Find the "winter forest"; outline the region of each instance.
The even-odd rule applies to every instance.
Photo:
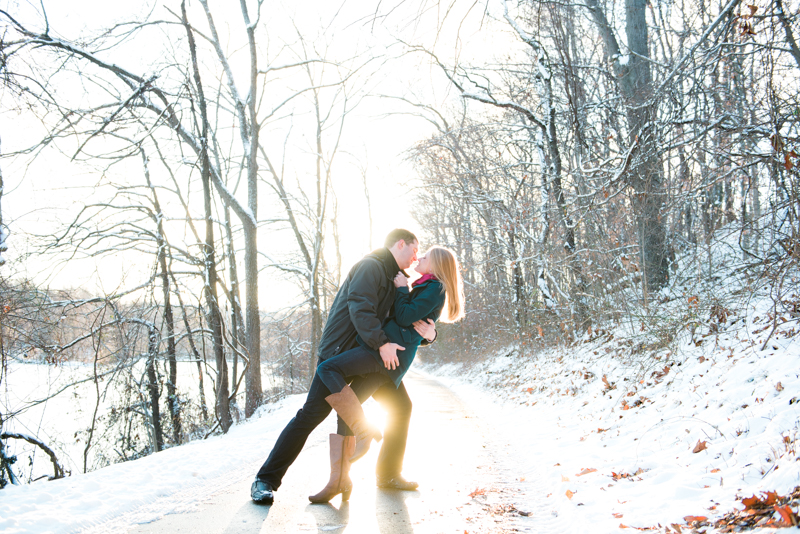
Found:
[[[647,390],[687,376],[691,365],[725,365],[725,372],[706,367],[692,383],[713,391],[754,355],[773,358],[763,365],[789,374],[767,379],[785,420],[770,447],[793,455],[800,419],[796,408],[800,307],[800,1],[556,0],[275,2],[262,0],[142,0],[117,8],[116,3],[3,0],[0,4],[0,496],[16,487],[45,485],[222,435],[309,388],[328,311],[352,264],[377,247],[391,228],[406,227],[419,236],[420,253],[433,244],[451,248],[461,262],[467,316],[455,324],[437,324],[437,340],[418,354],[420,370],[461,379],[519,405],[584,406],[571,398],[597,394],[615,421],[657,401]],[[764,489],[763,512],[750,514],[752,526],[797,524],[800,478],[796,467],[785,467],[773,488],[747,482],[747,475],[724,496],[733,503]],[[707,509],[702,515],[683,509],[686,526],[734,529]],[[769,403],[750,385],[736,406]],[[690,434],[679,437],[712,447],[714,434]],[[572,486],[557,490],[565,503],[575,505]],[[671,395],[683,395],[690,387],[674,381]],[[611,423],[594,422],[595,440]],[[644,516],[649,526],[673,522]]]

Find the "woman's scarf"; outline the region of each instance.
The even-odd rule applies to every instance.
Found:
[[[422,276],[418,279],[416,280],[412,283],[412,287],[415,287],[430,280],[438,280],[433,274],[429,273]]]

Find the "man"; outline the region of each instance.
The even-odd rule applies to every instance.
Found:
[[[380,328],[392,309],[396,290],[393,280],[397,273],[410,267],[416,259],[419,244],[415,234],[403,229],[394,229],[387,235],[384,248],[376,250],[355,264],[342,284],[333,302],[321,339],[318,356],[320,362],[357,346],[357,336],[383,356],[396,358],[397,344],[391,342]],[[417,484],[404,479],[401,475],[412,405],[403,383],[397,388],[381,375],[369,375],[362,377],[353,377],[351,387],[361,402],[372,396],[387,409],[388,415],[386,430],[376,469],[378,487],[407,490],[417,489]],[[283,430],[268,458],[257,474],[251,488],[251,498],[258,503],[271,504],[284,475],[301,451],[309,435],[330,413],[331,407],[325,399],[331,393],[315,374],[305,404]],[[433,323],[420,322],[414,327],[430,343],[437,336]],[[339,430],[346,430],[346,426],[340,421]]]

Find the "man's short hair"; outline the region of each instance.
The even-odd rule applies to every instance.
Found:
[[[417,237],[411,232],[407,230],[398,228],[391,231],[387,236],[385,242],[385,248],[392,248],[398,241],[403,240],[407,244],[414,243],[412,242],[418,241]]]

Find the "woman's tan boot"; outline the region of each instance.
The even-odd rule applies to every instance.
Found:
[[[354,433],[355,435],[355,450],[350,459],[351,463],[365,455],[368,451],[372,440],[380,441],[382,437],[381,433],[367,421],[361,405],[356,395],[348,384],[338,393],[329,395],[325,399]]]
[[[352,490],[352,482],[349,476],[350,464],[350,457],[353,453],[355,449],[355,436],[343,436],[336,434],[330,434],[330,455],[331,471],[330,478],[327,485],[316,495],[309,496],[309,500],[313,503],[326,503],[333,499],[337,494],[342,494],[342,501],[348,501]]]

